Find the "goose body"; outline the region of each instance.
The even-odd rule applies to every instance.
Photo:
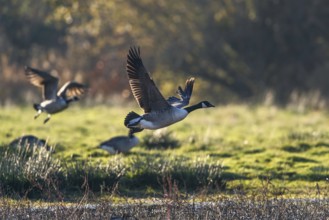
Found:
[[[43,139],[39,139],[39,138],[33,135],[25,135],[20,137],[19,137],[10,142],[9,145],[10,147],[18,149],[19,148],[32,148],[36,146],[36,147],[41,148],[39,147],[44,147],[48,150],[51,148],[47,145],[47,141]]]
[[[36,85],[34,86],[42,87],[43,93],[42,92],[43,97],[43,101],[41,103],[33,105],[37,113],[34,118],[36,119],[42,112],[46,112],[48,115],[44,122],[45,123],[50,119],[51,115],[62,111],[68,108],[70,102],[79,100],[78,96],[82,95],[87,89],[85,85],[76,82],[70,81],[66,83],[61,87],[59,91],[57,91],[58,87],[58,78],[55,77],[46,72],[39,70],[26,66],[25,69],[25,74],[31,84]]]
[[[40,111],[46,112],[50,114],[52,114],[57,113],[66,109],[69,105],[68,101],[61,97],[56,97],[56,99],[46,100],[42,102],[38,105],[38,104],[35,105],[35,109],[38,111],[40,109],[42,110]]]
[[[127,62],[127,70],[130,86],[133,94],[140,107],[144,110],[144,114],[140,115],[134,112],[129,112],[124,121],[124,125],[129,128],[134,130],[135,133],[146,129],[154,130],[168,126],[182,120],[191,112],[197,109],[204,108],[215,107],[207,101],[200,102],[198,104],[183,108],[184,106],[188,105],[193,88],[194,78],[187,80],[185,90],[182,90],[180,86],[178,94],[180,95],[181,99],[174,97],[169,97],[166,101],[164,98],[149,75],[149,74],[144,66],[141,58],[139,49],[133,47],[128,51]]]
[[[167,109],[162,112],[153,112],[140,115],[134,112],[130,112],[126,117],[124,123],[126,127],[133,129],[137,131],[141,131],[144,129],[154,130],[166,127],[182,120],[187,117],[189,113],[197,109],[204,108],[215,107],[207,101],[204,101],[186,108],[182,108],[182,109],[172,106],[168,109]]]
[[[131,129],[128,135],[129,136],[120,136],[114,137],[106,141],[102,142],[98,147],[107,151],[111,154],[122,153],[127,153],[128,151],[139,143],[139,139],[134,135],[133,134]]]
[[[42,139],[40,139],[33,135],[25,135],[20,137],[19,137],[10,142],[9,145],[10,146],[16,147],[18,145],[23,145],[21,146],[29,145],[33,146],[35,145],[40,146],[44,146],[46,145],[46,141]]]

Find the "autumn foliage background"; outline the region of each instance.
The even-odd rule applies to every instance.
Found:
[[[61,77],[61,83],[72,79],[87,83],[91,88],[87,99],[92,102],[124,102],[132,99],[129,89],[125,72],[126,55],[130,46],[137,45],[141,47],[142,56],[146,66],[166,95],[172,95],[177,86],[177,82],[183,82],[189,76],[197,77],[195,98],[205,97],[215,103],[223,103],[244,101],[259,102],[269,98],[272,103],[283,105],[306,96],[311,97],[313,107],[322,107],[326,105],[325,100],[329,95],[328,79],[329,59],[328,25],[329,21],[329,2],[322,0],[294,0],[290,1],[278,0],[221,0],[217,1],[207,0],[161,0],[157,1],[143,0],[138,1],[106,0],[89,1],[85,0],[64,1],[44,0],[1,0],[0,15],[0,104],[24,104],[40,98],[39,91],[24,80],[24,64],[49,71]]]

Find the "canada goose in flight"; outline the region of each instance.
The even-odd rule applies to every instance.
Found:
[[[106,141],[102,142],[98,147],[107,151],[112,154],[121,153],[127,153],[128,151],[139,143],[139,139],[134,135],[133,136],[134,131],[133,129],[129,129],[129,131],[128,136],[120,136],[114,137]]]
[[[169,97],[167,100],[167,102],[171,105],[175,107],[180,108],[184,107],[188,105],[192,94],[193,88],[194,83],[195,79],[194,77],[187,79],[185,85],[185,89],[183,90],[181,86],[179,86],[177,91],[175,92],[179,95],[180,99],[174,96]]]
[[[140,107],[144,110],[144,115],[139,115],[132,111],[126,117],[124,121],[124,125],[129,128],[134,129],[134,132],[138,132],[147,129],[153,130],[165,127],[182,120],[191,112],[197,109],[204,108],[213,107],[215,106],[207,101],[203,101],[197,104],[183,108],[179,108],[172,105],[166,100],[164,98],[149,75],[149,74],[143,64],[140,54],[140,48],[131,47],[127,56],[127,70],[130,86],[133,94]]]
[[[25,67],[25,74],[30,82],[34,85],[42,88],[43,101],[39,104],[33,104],[34,107],[37,112],[34,118],[36,119],[42,112],[46,112],[48,115],[44,122],[45,124],[49,120],[52,114],[57,113],[67,108],[70,102],[79,100],[78,96],[86,92],[87,88],[85,85],[76,82],[70,81],[63,85],[57,93],[59,79],[55,77],[46,72],[42,71],[26,66]]]

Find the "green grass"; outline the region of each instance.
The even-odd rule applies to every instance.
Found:
[[[180,190],[192,191],[207,186],[212,182],[216,182],[211,191],[215,193],[234,193],[242,191],[246,193],[257,193],[267,185],[273,195],[291,194],[301,196],[308,194],[312,196],[321,193],[321,189],[328,189],[329,167],[329,117],[325,111],[312,111],[301,113],[275,107],[237,105],[219,106],[213,109],[201,110],[194,112],[183,121],[169,127],[159,133],[151,131],[144,131],[137,134],[141,141],[140,145],[132,149],[129,155],[110,155],[105,151],[95,148],[99,143],[114,136],[127,134],[127,130],[123,125],[123,119],[130,110],[142,111],[125,107],[102,106],[92,107],[80,107],[74,104],[70,109],[53,116],[47,124],[43,125],[43,120],[46,115],[41,115],[37,120],[33,120],[34,110],[30,107],[9,107],[0,109],[0,145],[4,148],[13,139],[24,134],[32,134],[44,139],[48,139],[50,145],[55,146],[55,152],[52,157],[68,167],[63,175],[69,175],[64,182],[80,189],[86,175],[94,178],[98,185],[93,187],[99,191],[99,186],[108,181],[114,186],[116,182],[104,176],[109,171],[103,171],[101,167],[94,170],[93,166],[104,166],[110,168],[113,163],[119,166],[123,166],[124,173],[119,183],[119,189],[128,195],[144,195],[148,193],[158,193],[169,182],[163,177],[173,179]],[[89,168],[84,172],[86,162]]]

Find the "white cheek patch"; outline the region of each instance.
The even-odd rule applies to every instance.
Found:
[[[207,108],[209,106],[205,105],[202,101],[202,108]]]

